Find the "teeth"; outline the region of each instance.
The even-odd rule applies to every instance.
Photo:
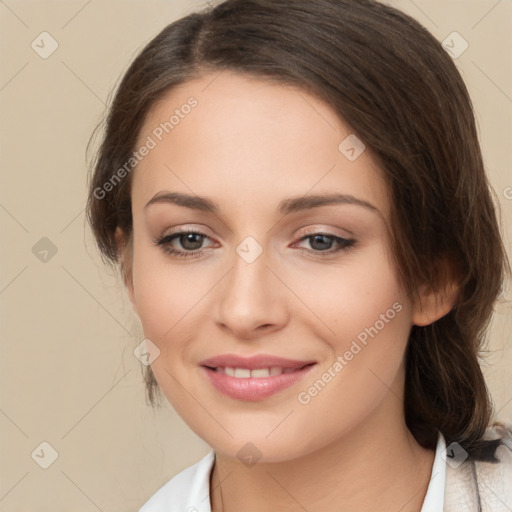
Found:
[[[264,377],[269,377],[270,375],[270,370],[267,368],[263,368],[261,369],[255,369],[251,371],[251,377],[257,377],[255,378]]]
[[[220,373],[224,373],[229,376],[239,378],[267,378],[270,376],[277,376],[283,373],[291,373],[297,370],[293,368],[286,368],[284,369],[280,367],[260,368],[251,370],[245,368],[219,367],[215,370]]]

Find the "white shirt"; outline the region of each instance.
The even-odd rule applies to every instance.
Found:
[[[211,512],[209,481],[215,457],[212,450],[203,459],[179,473],[162,487],[140,508],[138,512]],[[429,484],[421,512],[443,512],[446,471],[446,463],[442,456],[446,448],[445,438],[439,433],[433,465]]]

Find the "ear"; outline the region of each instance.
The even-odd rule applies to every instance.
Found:
[[[444,279],[440,280],[441,284],[435,291],[429,284],[421,284],[418,290],[419,298],[415,302],[413,309],[413,313],[412,324],[419,326],[426,326],[433,323],[449,313],[453,308],[457,301],[460,291],[459,283],[456,279],[450,263],[446,260],[441,264],[440,273]]]
[[[117,225],[114,236],[118,249],[120,256],[121,254],[120,267],[123,280],[126,287],[127,293],[133,309],[136,314],[138,314],[134,296],[133,274],[132,269],[133,235],[127,237],[126,233]]]

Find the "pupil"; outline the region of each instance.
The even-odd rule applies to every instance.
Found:
[[[328,239],[329,238],[324,235],[315,235],[313,238],[313,242],[312,244],[313,248],[320,249],[330,249],[330,245],[332,245],[332,240]],[[320,241],[320,246],[315,247],[316,241]],[[322,238],[324,242],[324,245],[322,245]],[[325,247],[325,243],[326,243],[328,247]],[[327,239],[327,242],[324,241]]]
[[[201,247],[202,239],[202,235],[200,235],[192,233],[188,233],[188,234],[182,236],[182,241],[184,237],[185,244],[182,243],[182,246],[190,250],[194,250],[199,248]],[[194,237],[199,237],[199,240],[194,241]],[[192,247],[186,244],[191,243]]]

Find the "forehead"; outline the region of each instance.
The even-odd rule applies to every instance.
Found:
[[[275,205],[284,197],[331,191],[361,196],[377,205],[385,216],[389,208],[387,191],[382,175],[369,151],[350,129],[325,102],[298,88],[228,71],[222,71],[205,75],[167,91],[151,108],[140,131],[136,147],[147,145],[152,147],[135,167],[132,186],[132,200],[135,207],[142,207],[154,195],[163,189],[198,194],[238,203],[238,207]]]

